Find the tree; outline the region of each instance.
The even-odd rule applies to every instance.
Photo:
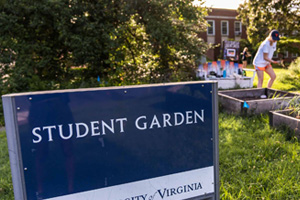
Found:
[[[275,29],[279,30],[280,33],[286,36],[291,36],[285,39],[287,40],[291,39],[295,42],[300,35],[299,29],[300,25],[300,1],[298,0],[248,0],[238,8],[239,16],[238,16],[242,21],[245,26],[246,24],[249,41],[253,44],[258,48],[260,42],[264,40],[268,34],[270,30]]]
[[[56,84],[62,82],[67,78],[68,64],[70,56],[67,47],[59,29],[59,21],[63,12],[63,8],[68,6],[67,3],[42,0],[43,1],[27,1],[18,0],[14,1],[2,1],[0,7],[1,7],[0,20],[1,27],[0,34],[0,48],[2,53],[0,63],[2,63],[1,68],[2,75],[1,76],[3,85],[2,90],[3,93],[46,89],[55,88]]]
[[[185,80],[192,78],[192,73],[196,66],[196,60],[207,50],[207,45],[197,34],[205,30],[206,24],[204,18],[207,9],[191,5],[193,0],[154,0],[148,1],[126,0],[37,0],[30,1],[24,0],[0,0],[0,49],[1,53],[0,60],[1,66],[0,73],[2,88],[2,93],[88,86],[98,86],[97,79],[98,75],[104,81],[114,85],[121,84],[132,84],[144,82],[155,82]],[[78,74],[71,68],[75,66],[85,67]]]

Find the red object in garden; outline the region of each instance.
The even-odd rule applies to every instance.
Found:
[[[217,69],[217,62],[215,61],[212,62],[212,67],[216,69]]]
[[[225,67],[225,63],[226,61],[225,60],[221,60],[221,65],[223,70]]]
[[[203,66],[204,71],[208,72],[208,63],[204,63]]]

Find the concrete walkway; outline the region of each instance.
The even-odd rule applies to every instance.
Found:
[[[5,127],[0,127],[0,131],[5,131]]]

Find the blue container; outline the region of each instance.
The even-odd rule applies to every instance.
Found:
[[[224,69],[223,72],[223,78],[226,78],[226,69]]]

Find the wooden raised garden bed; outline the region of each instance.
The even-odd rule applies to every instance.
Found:
[[[218,91],[219,101],[222,108],[226,111],[230,113],[240,114],[244,113],[249,114],[258,114],[267,112],[272,110],[276,110],[283,109],[287,106],[289,101],[295,96],[297,96],[297,94],[287,92],[278,90],[265,88],[258,88],[253,89],[232,90],[222,91]],[[262,95],[265,95],[266,98],[261,98]]]
[[[284,125],[295,131],[296,136],[299,138],[300,128],[300,119],[296,118],[295,113],[290,109],[286,110],[269,111],[269,122],[270,126],[275,127],[279,127],[283,125]]]

